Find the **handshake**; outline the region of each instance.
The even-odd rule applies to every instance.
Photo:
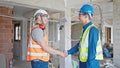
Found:
[[[68,56],[68,55],[67,51],[63,51],[62,53],[62,50],[59,54],[60,56],[64,58]]]

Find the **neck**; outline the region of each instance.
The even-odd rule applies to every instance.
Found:
[[[86,21],[82,24],[85,25],[89,23],[91,21],[89,20]]]
[[[41,24],[43,22],[36,20],[36,23]]]
[[[34,28],[39,27],[39,24],[36,23],[33,27]]]

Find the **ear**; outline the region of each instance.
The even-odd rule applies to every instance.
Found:
[[[85,19],[89,19],[89,15],[86,14],[85,17]]]
[[[83,16],[86,18],[89,16],[87,14]]]

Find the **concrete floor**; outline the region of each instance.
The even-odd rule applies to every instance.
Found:
[[[30,62],[22,61],[14,61],[13,64],[13,68],[31,68],[31,63]],[[104,63],[106,62],[110,63],[109,62],[111,63],[111,60],[110,59],[106,59],[102,61],[101,62],[101,68],[116,68],[118,67],[114,67],[116,66],[109,64]],[[55,68],[54,65],[53,67],[51,63],[50,62],[49,68]]]
[[[32,68],[31,65],[31,63],[30,62],[22,61],[14,61],[13,64],[13,68]],[[50,62],[49,64],[49,68],[55,68]]]
[[[31,63],[30,62],[22,61],[14,61],[13,64],[13,68],[32,68],[31,65]]]
[[[100,64],[101,68],[118,68],[114,66],[113,62],[113,58],[104,58],[105,59],[100,62]]]

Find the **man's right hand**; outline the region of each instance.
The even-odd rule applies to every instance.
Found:
[[[68,54],[65,50],[63,53],[64,53],[64,58],[68,56]]]

